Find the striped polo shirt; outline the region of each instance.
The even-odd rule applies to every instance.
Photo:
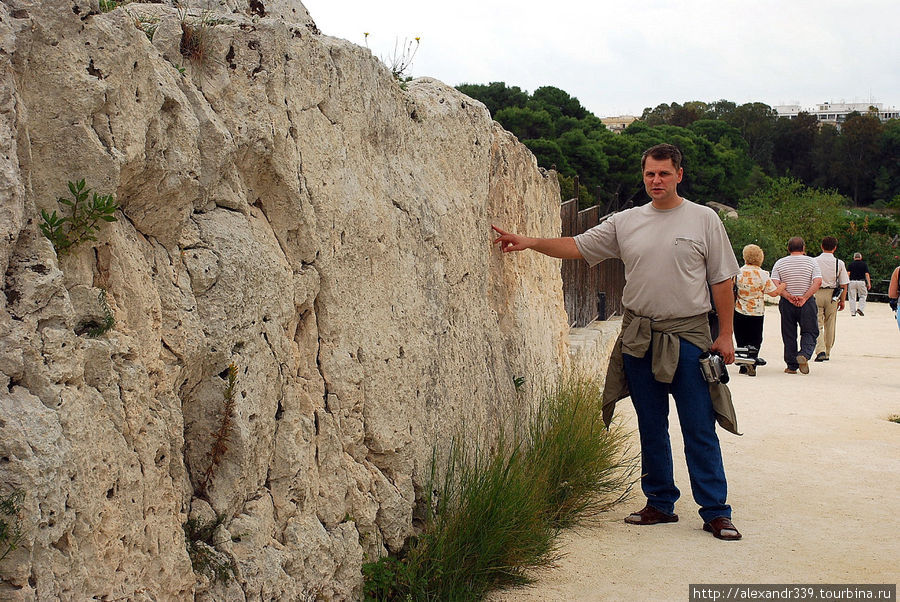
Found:
[[[818,262],[814,258],[804,255],[789,255],[776,261],[771,273],[771,279],[786,283],[786,292],[792,295],[802,296],[810,287],[815,278],[823,278]]]

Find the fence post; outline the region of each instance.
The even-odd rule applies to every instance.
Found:
[[[573,179],[573,195],[576,200],[576,208],[578,208],[580,195],[579,194],[579,178],[576,174]]]

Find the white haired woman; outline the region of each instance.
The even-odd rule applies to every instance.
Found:
[[[734,319],[734,333],[738,347],[754,347],[756,351],[751,353],[752,357],[757,357],[762,341],[764,313],[764,293],[774,297],[779,296],[786,286],[785,282],[775,286],[768,273],[760,267],[765,256],[761,248],[754,244],[748,244],[743,249],[742,253],[745,264],[736,278],[736,295]],[[742,365],[739,373],[756,376],[756,365]]]

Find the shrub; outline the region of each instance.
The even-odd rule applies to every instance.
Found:
[[[138,13],[134,13],[128,12],[129,16],[131,17],[136,28],[142,31],[146,36],[151,43],[155,34],[159,26],[159,18],[155,16],[146,15]]]
[[[20,490],[16,490],[7,495],[0,497],[0,561],[4,558],[17,547],[24,535],[20,522],[20,515],[25,494]]]
[[[119,207],[112,195],[98,195],[95,191],[89,203],[87,199],[92,190],[85,187],[85,180],[83,179],[76,183],[68,182],[68,187],[73,199],[59,198],[57,202],[71,208],[71,215],[66,217],[58,216],[56,210],[49,214],[44,210],[41,211],[42,222],[40,226],[42,232],[52,243],[59,256],[67,254],[76,246],[86,241],[97,241],[95,234],[102,222],[114,222],[118,220],[113,214]]]
[[[95,338],[100,336],[112,329],[115,324],[115,319],[107,300],[107,294],[106,290],[101,288],[98,297],[98,302],[104,315],[101,322],[92,321],[82,326],[89,337]]]
[[[219,427],[213,435],[213,439],[210,451],[210,462],[204,474],[199,490],[200,496],[205,495],[211,482],[216,470],[228,449],[228,441],[233,425],[233,415],[235,407],[235,389],[237,374],[237,367],[232,362],[227,369],[227,385],[223,396],[224,402]]]
[[[834,191],[825,191],[807,187],[800,182],[789,178],[779,178],[770,181],[766,188],[738,202],[739,219],[726,219],[724,223],[737,258],[742,256],[741,251],[746,244],[753,243],[759,245],[765,253],[764,267],[770,270],[775,260],[787,254],[787,241],[793,236],[800,236],[805,240],[808,254],[817,255],[819,244],[823,237],[838,233],[848,200]]]
[[[840,229],[835,235],[838,241],[837,255],[846,261],[851,261],[853,252],[860,252],[868,265],[873,284],[877,281],[889,279],[894,268],[900,265],[900,248],[895,248],[892,243],[894,234],[890,234],[896,227],[889,219],[887,224],[884,218],[871,219],[867,216],[862,217],[850,216],[845,220]]]
[[[188,519],[183,526],[186,546],[194,571],[209,577],[212,582],[221,581],[226,584],[234,574],[234,568],[228,558],[213,547],[213,537],[217,528],[225,522],[225,515],[217,515],[215,519],[205,523],[196,518]]]
[[[407,73],[417,52],[421,38],[417,36],[413,40],[405,39],[400,43],[399,38],[395,38],[393,51],[389,56],[379,58],[390,70],[395,79],[402,83],[404,83],[412,79]],[[370,33],[364,32],[364,41],[368,49],[368,38]]]
[[[621,499],[629,491],[635,469],[635,459],[627,457],[624,434],[618,429],[606,430],[601,420],[601,386],[593,381],[574,376],[565,378],[556,389],[548,394],[527,424],[507,436],[502,433],[494,445],[465,448],[458,437],[452,444],[441,479],[437,479],[437,453],[432,458],[432,476],[424,504],[427,514],[423,534],[410,542],[408,552],[401,558],[386,557],[364,566],[366,600],[413,599],[417,600],[480,599],[492,588],[529,582],[528,570],[552,563],[556,557],[556,539],[561,528],[584,522]]]

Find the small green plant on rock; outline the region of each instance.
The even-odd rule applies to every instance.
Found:
[[[92,190],[85,187],[85,179],[76,182],[69,181],[67,186],[73,198],[69,199],[60,197],[57,202],[71,208],[71,216],[59,216],[55,210],[49,215],[46,210],[41,210],[42,221],[40,228],[43,234],[50,240],[59,256],[65,255],[82,242],[97,240],[95,235],[101,223],[118,221],[114,214],[119,207],[112,195],[100,195],[94,192],[90,200],[87,199]]]
[[[183,58],[200,67],[206,67],[210,61],[210,35],[213,27],[235,23],[229,18],[216,17],[209,11],[203,11],[199,17],[190,17],[185,9],[179,11],[182,33],[180,44],[180,52]]]
[[[24,535],[20,522],[20,515],[25,494],[20,490],[16,490],[5,496],[0,497],[0,561],[4,558],[17,547]]]
[[[99,0],[98,6],[101,13],[109,12],[117,8],[126,4],[130,3],[131,0]]]
[[[144,33],[151,43],[155,34],[159,26],[159,18],[154,16],[150,16],[142,14],[129,12],[128,14],[133,20],[135,27]]]
[[[185,542],[193,570],[198,573],[208,576],[212,582],[221,581],[226,584],[234,574],[234,568],[228,559],[214,548],[213,539],[216,529],[225,522],[225,515],[217,515],[215,519],[205,523],[199,518],[190,518],[184,524]]]
[[[402,45],[399,41],[399,39],[395,39],[394,48],[391,55],[384,57],[379,57],[381,60],[390,70],[395,79],[404,84],[413,78],[405,74],[410,67],[419,47],[421,38],[417,36],[412,40],[404,39]],[[364,40],[368,48],[368,42],[369,32],[364,32]]]
[[[107,294],[106,290],[101,288],[98,297],[98,301],[104,314],[103,322],[97,323],[95,322],[88,325],[87,333],[90,337],[94,338],[98,337],[107,332],[115,325],[115,320],[110,307],[107,301]]]
[[[232,415],[235,407],[235,389],[237,374],[237,367],[233,363],[228,366],[227,385],[224,394],[224,402],[221,421],[218,429],[213,435],[213,440],[210,452],[210,462],[201,482],[199,491],[201,495],[205,495],[211,482],[216,470],[228,448],[228,441],[233,425]]]

